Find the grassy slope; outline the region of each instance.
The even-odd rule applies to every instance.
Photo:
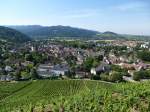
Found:
[[[53,111],[59,111],[59,109],[69,112],[81,111],[82,112],[86,111],[87,112],[96,111],[94,112],[101,111],[112,111],[116,112],[118,111],[122,112],[131,111],[137,111],[144,112],[148,111],[150,102],[149,98],[150,96],[150,88],[149,86],[150,82],[133,84],[132,83],[122,84],[112,84],[101,82],[95,81],[75,80],[55,81],[43,80],[45,81],[41,81],[25,82],[23,83],[18,86],[19,83],[9,87],[9,84],[4,84],[8,86],[1,86],[0,92],[1,94],[2,89],[7,90],[5,93],[10,93],[2,99],[0,101],[0,110],[5,112],[19,109],[19,110],[23,109],[25,112],[35,110],[39,111],[39,112],[45,109],[47,109]],[[13,92],[11,91],[14,90]]]

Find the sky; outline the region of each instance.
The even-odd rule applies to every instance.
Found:
[[[90,29],[102,32],[106,31],[110,31],[122,34],[131,34],[146,35],[150,35],[150,0],[0,0],[0,25],[40,25],[49,26],[60,25],[77,27],[82,28]]]

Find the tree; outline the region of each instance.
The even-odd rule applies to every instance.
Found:
[[[114,71],[122,73],[125,75],[128,75],[128,70],[120,67],[121,66],[115,65],[111,65],[112,72],[113,71]]]
[[[99,64],[98,60],[95,59],[93,62],[92,66],[95,67],[97,67]]]
[[[22,79],[29,79],[30,77],[30,75],[27,71],[23,70],[25,71],[21,71],[21,75]]]
[[[100,75],[101,80],[105,81],[109,81],[109,73],[104,73]]]
[[[142,59],[144,61],[150,61],[150,52],[148,51],[142,51],[137,53],[138,58]]]
[[[15,80],[18,81],[21,79],[21,71],[19,70],[17,70],[15,74]]]
[[[69,55],[65,57],[65,59],[69,65],[71,67],[76,65],[77,58],[76,57],[72,55]]]
[[[133,75],[133,80],[138,81],[140,81],[141,77],[142,79],[141,74],[142,76],[141,72],[135,72]]]
[[[100,55],[97,57],[95,58],[99,61],[102,61],[104,57],[102,56],[104,55]]]
[[[94,61],[92,57],[88,57],[84,62],[83,64],[85,71],[88,71],[88,73],[93,66],[93,61]]]
[[[38,79],[39,77],[37,72],[35,68],[34,67],[31,71],[31,78],[34,79]]]
[[[94,80],[100,80],[100,75],[93,75],[92,78]]]
[[[33,61],[33,57],[32,54],[26,54],[25,56],[25,60],[28,61]]]
[[[150,77],[150,71],[146,70],[140,70],[142,71],[135,72],[133,75],[133,79],[137,81],[140,81],[140,79],[149,79]]]
[[[64,74],[69,78],[75,78],[75,74],[76,75],[74,71],[69,71]]]

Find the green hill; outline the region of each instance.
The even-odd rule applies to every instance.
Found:
[[[103,33],[97,34],[97,38],[104,40],[121,40],[126,39],[126,37],[122,35],[120,35],[116,33],[108,31]]]
[[[38,38],[43,39],[48,38],[52,37],[50,38],[58,37],[79,38],[90,38],[94,36],[98,33],[100,32],[89,30],[78,28],[76,28],[68,26],[60,26],[62,25],[56,26],[47,26],[33,25],[29,26],[31,25],[28,26],[7,26],[9,27],[19,31],[33,38]]]
[[[20,33],[20,32],[10,28],[6,27],[0,26],[0,39],[3,40],[10,41],[11,42],[20,43],[25,42],[31,40],[29,37],[22,33]]]
[[[107,112],[148,112],[150,108],[150,95],[149,86],[150,82],[140,83],[127,83],[113,84],[104,82],[83,80],[57,80],[53,81],[47,80],[43,80],[39,81],[24,82],[12,83],[0,83],[0,108],[1,112],[55,112],[59,112],[57,111],[64,112]]]
[[[115,33],[111,32],[108,31],[103,33],[96,31],[90,30],[79,28],[72,27],[68,26],[60,26],[62,25],[56,26],[48,26],[32,25],[27,26],[29,25],[25,26],[7,26],[9,27],[19,31],[31,37],[31,38],[38,39],[57,38],[56,37],[68,39],[68,38],[75,39],[97,39],[106,40],[111,39],[109,40],[116,39],[124,39],[126,38],[122,36]]]
[[[25,34],[34,39],[40,39],[55,38],[57,37],[62,38],[69,39],[67,38],[76,39],[92,39],[109,40],[118,40],[122,39],[137,40],[150,40],[150,36],[136,35],[129,35],[119,34],[112,32],[108,31],[103,33],[101,32],[90,30],[79,28],[72,27],[68,26],[60,26],[62,25],[56,26],[48,26],[32,25],[27,25],[23,26],[22,25],[18,26],[6,26],[19,31]]]

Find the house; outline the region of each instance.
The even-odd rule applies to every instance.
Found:
[[[120,59],[113,54],[110,53],[109,56],[109,60],[111,64],[115,64],[120,63]]]
[[[8,75],[0,75],[0,81],[12,81],[14,78],[12,76]]]
[[[141,44],[141,48],[149,48],[149,42],[144,42],[146,43]]]
[[[13,49],[8,52],[12,53],[16,53],[16,51],[17,50]]]
[[[121,62],[125,63],[129,61],[127,58],[128,57],[122,56],[119,57],[119,58]]]
[[[78,55],[77,58],[77,64],[81,65],[83,63],[84,59],[85,58],[81,55]]]
[[[76,73],[75,78],[83,79],[81,78],[85,78],[89,75],[85,72],[79,71],[77,71],[76,70],[75,75]]]
[[[120,68],[124,68],[128,70],[135,70],[135,65],[133,64],[121,63],[118,65],[122,67]]]
[[[66,75],[64,74],[69,71],[69,67],[65,64],[60,65],[62,64],[57,64],[59,65],[55,65],[51,71],[51,72],[57,76],[60,76],[60,74],[62,75]]]
[[[98,67],[94,68],[91,69],[91,74],[96,75],[99,73],[105,72],[109,72],[111,70],[110,66],[106,63],[102,62],[104,63],[101,63]]]
[[[12,72],[13,70],[14,69],[10,66],[6,66],[5,69],[6,72]]]
[[[0,72],[4,69],[0,68]]]
[[[46,64],[42,64],[38,66],[40,67],[37,68],[37,72],[39,76],[44,77],[52,77],[53,75],[51,71],[51,70],[53,67],[53,66]]]
[[[0,75],[0,81],[5,81],[6,80],[6,76],[4,75]]]
[[[137,82],[135,81],[134,81],[132,77],[123,76],[123,78],[125,81],[132,82]]]
[[[62,64],[58,65],[60,64],[53,66],[49,65],[45,64],[46,65],[40,65],[37,70],[38,75],[42,77],[48,78],[49,77],[59,77],[61,75],[65,75],[67,71],[68,73],[69,69],[69,68],[66,64]]]
[[[110,60],[106,57],[104,57],[103,61],[107,63],[108,64],[112,64]]]
[[[148,67],[148,65],[142,62],[137,63],[139,64],[135,64],[135,68],[138,72],[139,71],[143,69],[147,69]]]
[[[33,65],[33,62],[27,61],[23,62],[22,61],[21,65],[26,66],[31,65],[29,64]]]
[[[132,76],[134,75],[135,70],[128,70],[128,74]]]

